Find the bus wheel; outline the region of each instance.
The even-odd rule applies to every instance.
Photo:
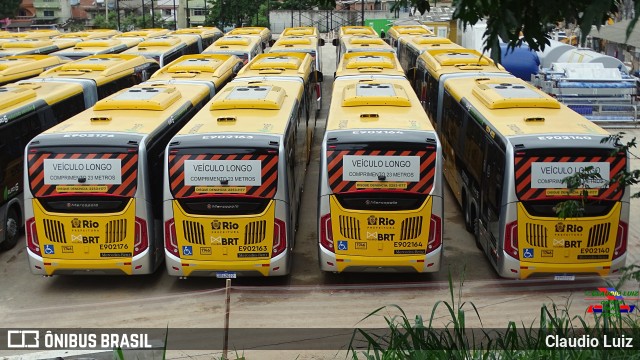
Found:
[[[463,200],[462,204],[464,216],[464,221],[466,230],[471,233],[473,233],[473,226],[471,221],[470,211],[470,207],[468,203],[467,204],[466,196],[463,195]]]
[[[12,207],[8,212],[7,215],[5,227],[5,238],[4,242],[0,243],[0,250],[7,250],[13,248],[16,244],[18,240],[19,236],[19,222],[20,220],[17,213]]]

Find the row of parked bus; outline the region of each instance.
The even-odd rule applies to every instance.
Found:
[[[145,29],[121,33],[114,30],[89,30],[62,34],[53,30],[40,30],[28,32],[0,34],[0,85],[35,76],[48,69],[66,62],[80,59],[93,55],[122,53],[129,54],[142,55],[153,59],[163,66],[183,55],[200,53],[224,34],[214,27],[199,27],[195,28],[180,29],[172,32],[166,29]]]
[[[319,95],[315,83],[323,79],[311,54],[299,51],[259,54],[238,73],[242,59],[230,54],[208,54],[183,56],[158,71],[147,81],[99,101],[92,107],[36,136],[26,147],[24,203],[29,261],[31,272],[44,275],[86,273],[144,274],[153,272],[165,260],[172,275],[204,275],[234,270],[242,274],[282,275],[288,273],[301,192],[315,127]]]
[[[319,209],[319,251],[321,268],[328,271],[400,270],[437,271],[442,252],[442,180],[446,180],[462,210],[465,225],[500,276],[510,278],[526,278],[538,275],[554,275],[561,279],[574,277],[576,273],[609,274],[623,267],[626,259],[629,217],[629,191],[613,181],[628,165],[628,155],[613,141],[607,141],[607,132],[529,84],[513,76],[476,51],[463,48],[447,39],[434,36],[424,25],[391,27],[385,44],[366,27],[344,28],[335,43],[340,58],[322,151]],[[576,199],[583,203],[582,214],[575,218],[561,219],[555,214],[558,203]],[[570,190],[564,178],[584,170],[595,174],[577,190]],[[348,78],[343,72],[348,69],[359,69],[359,73]]]
[[[443,252],[443,184],[446,179],[463,212],[466,226],[501,277],[526,278],[535,275],[591,273],[606,275],[625,265],[629,213],[629,190],[607,182],[628,167],[628,155],[609,142],[604,131],[535,88],[514,77],[479,54],[415,28],[392,28],[385,44],[366,27],[344,27],[335,42],[340,55],[321,152],[318,204],[318,262],[323,271],[397,271],[424,272],[439,271]],[[233,78],[233,69],[244,60],[228,54],[200,55],[180,58],[159,71],[150,80],[98,101],[93,107],[35,137],[26,148],[24,202],[29,260],[32,273],[45,275],[87,273],[149,274],[165,259],[170,275],[232,277],[246,275],[276,276],[289,274],[303,187],[316,121],[322,75],[318,67],[320,39],[311,29],[296,28],[278,40],[292,51],[259,53]],[[583,216],[559,220],[553,209],[561,200],[580,199],[587,193]],[[570,191],[562,180],[569,174],[586,169],[597,173],[582,191]],[[211,84],[211,74],[218,73],[219,84]]]

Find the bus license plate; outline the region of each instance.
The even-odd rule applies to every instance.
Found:
[[[235,272],[219,272],[217,273],[216,274],[216,278],[223,279],[235,279],[237,276]]]
[[[554,280],[561,281],[574,281],[575,279],[575,275],[569,274],[557,274],[559,275],[555,275]]]

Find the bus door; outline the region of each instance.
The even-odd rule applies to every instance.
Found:
[[[171,205],[172,217],[165,216],[166,248],[173,255],[191,260],[228,261],[252,261],[269,260],[286,250],[285,219],[277,208],[276,194],[279,180],[279,141],[251,141],[258,136],[248,135],[204,135],[211,140],[211,146],[188,147],[187,141],[169,146],[168,164],[169,188],[174,199]]]
[[[501,216],[503,192],[504,186],[504,177],[506,162],[505,154],[498,144],[488,137],[485,139],[484,155],[485,153],[480,189],[480,206],[477,227],[473,229],[476,242],[480,249],[485,251],[493,263],[497,266],[498,243],[500,236],[500,231],[499,220]]]
[[[329,199],[330,214],[321,217],[322,228],[331,228],[335,244],[327,245],[327,239],[320,238],[325,247],[339,255],[378,257],[427,255],[441,246],[441,214],[435,209],[441,209],[441,198],[435,199],[431,195],[436,174],[437,144],[434,134],[429,143],[425,143],[426,134],[409,136],[406,131],[402,136],[405,141],[378,141],[327,143],[326,159],[328,185],[332,193]]]
[[[89,140],[84,146],[71,146],[60,143],[55,146],[31,145],[27,151],[28,163],[28,182],[33,199],[33,218],[27,220],[28,246],[35,253],[46,259],[89,260],[114,260],[118,258],[132,258],[147,249],[147,225],[136,217],[136,206],[134,197],[137,188],[138,166],[137,141],[132,141],[137,145],[105,146],[92,145]],[[67,134],[63,140],[69,142],[74,135],[95,135],[91,134]]]

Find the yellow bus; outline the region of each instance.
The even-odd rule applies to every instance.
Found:
[[[25,181],[30,185],[25,189],[25,210],[28,258],[32,273],[44,275],[85,274],[123,274],[130,275],[153,273],[163,261],[162,218],[162,168],[165,149],[169,140],[206,102],[210,90],[205,85],[187,84],[155,84],[141,83],[97,102],[95,106],[36,136],[26,147]]]
[[[139,56],[114,56],[114,58],[100,58],[96,61],[84,60],[74,63],[67,63],[46,71],[37,77],[0,87],[0,186],[4,188],[4,196],[0,205],[0,249],[13,248],[19,237],[19,230],[24,225],[23,208],[23,158],[25,145],[35,136],[45,130],[94,105],[96,101],[121,89],[138,83],[144,78],[146,70],[158,66],[155,62]]]
[[[184,55],[183,56],[157,71],[147,83],[161,83],[170,84],[176,82],[182,83],[203,84],[209,88],[209,98],[213,97],[216,93],[220,91],[224,85],[234,78],[242,66],[242,61],[237,57],[233,55],[211,54]]]
[[[459,49],[437,49],[424,51],[418,58],[415,70],[410,71],[409,77],[427,113],[439,132],[441,127],[441,113],[442,107],[439,106],[444,92],[444,84],[446,79],[456,77],[489,76],[512,76],[502,66],[496,65],[493,61],[474,50],[461,48]],[[447,151],[446,144],[443,144],[445,153]]]
[[[110,38],[121,33],[117,30],[113,29],[87,29],[81,31],[65,33],[60,35],[54,38],[61,39],[73,39],[77,38],[83,41],[85,40]]]
[[[164,190],[165,250],[168,273],[174,276],[214,276],[223,278],[241,276],[283,276],[289,273],[305,172],[309,159],[311,136],[315,124],[310,118],[313,101],[309,101],[309,93],[312,63],[308,53],[260,54],[173,138],[168,148],[165,166]]]
[[[38,75],[49,68],[62,64],[64,62],[59,58],[54,56],[44,55],[19,55],[0,58],[0,85],[2,85],[23,79],[29,78]]]
[[[345,53],[360,52],[387,52],[395,54],[395,50],[380,38],[376,36],[360,35],[355,35],[351,36],[345,36],[340,39],[337,49],[336,58],[336,68],[340,60]]]
[[[32,31],[18,32],[8,32],[0,33],[0,44],[6,42],[22,40],[35,39],[40,39],[42,40],[47,39],[51,39],[58,36],[62,34],[57,30],[30,30]]]
[[[274,43],[269,50],[269,53],[290,52],[298,52],[310,54],[315,64],[315,69],[322,72],[321,52],[321,48],[324,44],[324,40],[313,36],[289,36],[285,37],[281,36]]]
[[[110,38],[116,39],[121,41],[126,44],[129,48],[136,46],[141,42],[147,39],[168,35],[170,31],[166,29],[148,29],[144,30],[139,30],[131,31],[115,35]]]
[[[0,43],[0,57],[20,55],[26,55],[39,54],[44,55],[73,46],[75,42],[69,41],[52,39],[25,39],[27,40],[7,41],[9,42]]]
[[[168,36],[163,36],[146,39],[134,47],[124,51],[123,54],[136,54],[151,58],[157,61],[161,67],[166,65],[184,55],[195,54],[199,53],[198,48],[198,41],[197,36],[178,36],[166,35]]]
[[[335,42],[337,39],[338,41],[345,36],[357,35],[362,36],[378,36],[377,32],[373,28],[369,26],[341,26],[339,30],[336,38],[334,39],[334,45],[337,46]]]
[[[198,53],[200,53],[215,42],[215,41],[223,36],[223,32],[215,27],[193,27],[191,28],[187,28],[179,29],[171,33],[171,35],[177,35],[175,36],[186,35],[196,35],[200,38],[199,43],[199,49]]]
[[[56,51],[49,55],[58,56],[66,59],[77,60],[88,56],[102,54],[113,54],[120,53],[130,48],[127,43],[122,42],[121,40],[111,39],[97,39],[93,40],[87,40],[76,43],[72,48]]]
[[[297,52],[309,54],[311,56],[313,63],[313,71],[312,75],[317,79],[313,79],[315,83],[315,101],[318,103],[316,107],[319,112],[322,106],[322,88],[321,83],[323,79],[321,56],[321,48],[324,44],[324,40],[311,36],[295,36],[283,37],[281,36],[271,47],[269,50],[269,54],[275,54]],[[310,27],[311,30],[316,28]]]
[[[254,57],[263,52],[260,41],[258,37],[231,35],[226,35],[216,41],[202,52],[204,54],[228,54],[235,55],[240,58],[243,62],[245,64],[252,60]]]
[[[281,33],[280,37],[314,37],[320,39],[320,35],[316,27],[306,26],[299,27],[295,27],[285,28]]]
[[[268,28],[264,27],[243,27],[239,28],[236,28],[226,33],[225,36],[245,36],[258,37],[260,40],[262,52],[271,45],[272,39],[272,33]]]
[[[334,84],[332,100],[321,150],[320,179],[318,205],[319,263],[321,270],[333,272],[383,271],[408,272],[434,272],[440,269],[443,246],[442,242],[443,210],[441,149],[435,131],[423,110],[409,82],[401,76],[402,72],[396,69],[391,76],[386,76],[384,71],[374,75],[337,76]]]
[[[604,141],[609,133],[531,85],[517,78],[485,75],[449,78],[444,80],[444,92],[438,102],[442,108],[442,120],[439,135],[443,145],[445,177],[464,214],[465,225],[500,276],[508,278],[524,279],[534,276],[551,276],[565,280],[575,278],[575,274],[597,274],[603,276],[616,272],[625,265],[629,219],[629,189],[608,182],[629,166],[628,154],[617,150],[616,144]],[[584,191],[587,196],[583,214],[579,217],[559,219],[554,209],[559,202],[571,199],[581,200]],[[586,188],[571,192],[562,179],[584,170],[599,174],[599,178],[587,181]]]
[[[410,37],[422,35],[426,35],[433,36],[433,32],[424,25],[413,24],[415,25],[401,25],[391,26],[388,30],[386,34],[385,41],[390,45],[396,50],[398,49],[398,44],[401,38],[406,36]]]
[[[336,70],[335,77],[370,75],[378,75],[388,77],[406,78],[403,70],[397,58],[393,53],[387,52],[375,52],[358,52],[348,53],[343,56]]]
[[[455,50],[464,48],[448,39],[431,35],[420,35],[418,36],[409,36],[401,37],[398,42],[397,51],[397,55],[400,62],[405,71],[409,74],[416,66],[418,57],[424,52],[429,50],[446,49],[450,49]]]

